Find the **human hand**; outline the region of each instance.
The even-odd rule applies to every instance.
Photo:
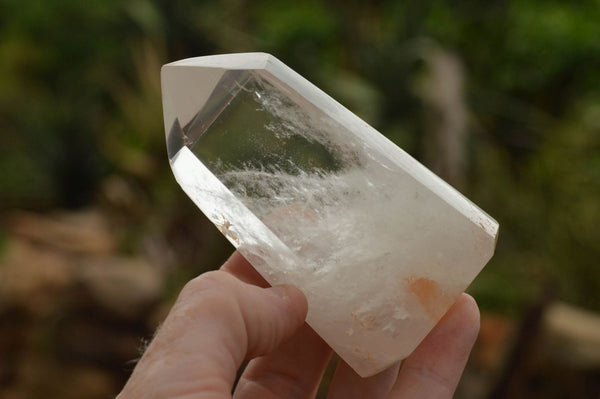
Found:
[[[135,369],[131,377],[117,399],[158,398],[231,398],[237,371],[245,360],[250,360],[237,385],[233,397],[238,399],[259,398],[314,398],[321,379],[331,355],[331,350],[304,321],[307,311],[306,299],[299,290],[291,286],[271,287],[237,251],[218,271],[203,274],[188,283]],[[464,293],[414,352],[403,363],[369,378],[360,378],[341,360],[332,381],[328,398],[386,398],[390,399],[417,398],[443,399],[452,397],[464,368],[479,328],[479,313],[476,302]]]

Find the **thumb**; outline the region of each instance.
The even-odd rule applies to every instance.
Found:
[[[158,392],[171,396],[196,394],[200,397],[229,397],[238,370],[244,360],[269,353],[290,336],[303,324],[307,311],[307,303],[303,294],[293,286],[285,285],[268,288],[262,288],[242,282],[230,274],[222,271],[216,271],[203,274],[186,285],[161,328],[143,356],[119,398],[140,397],[151,397]],[[153,395],[144,396],[152,391]]]

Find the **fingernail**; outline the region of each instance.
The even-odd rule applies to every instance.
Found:
[[[289,299],[288,290],[286,286],[281,285],[279,286],[274,286],[268,289],[268,291],[272,293],[274,295],[283,300],[287,300]]]

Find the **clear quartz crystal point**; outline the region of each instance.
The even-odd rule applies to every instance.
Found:
[[[361,376],[370,376],[394,364],[410,354],[493,255],[499,223],[362,120],[270,54],[248,53],[190,58],[165,65],[161,71],[165,127],[169,159],[174,175],[185,192],[270,284],[293,284],[304,292],[309,302],[308,324]]]

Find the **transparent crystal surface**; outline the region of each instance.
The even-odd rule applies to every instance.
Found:
[[[162,71],[163,100],[168,152],[174,175],[186,193],[270,284],[293,283],[306,294],[309,304],[308,324],[361,376],[373,375],[409,355],[493,255],[498,228],[494,220],[363,121],[272,56],[260,52],[194,58],[165,65]]]

